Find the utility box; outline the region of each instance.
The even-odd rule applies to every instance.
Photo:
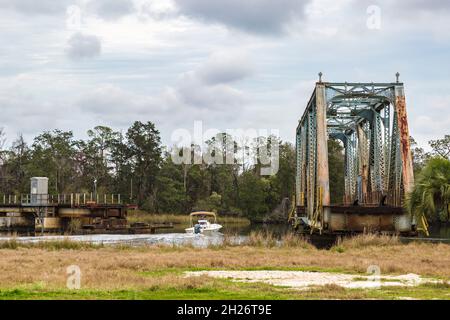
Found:
[[[30,205],[33,205],[44,206],[48,204],[48,178],[46,177],[32,177],[31,180]]]
[[[35,230],[45,230],[47,231],[52,230],[56,230],[61,229],[61,219],[56,217],[46,217],[42,218],[35,218]]]

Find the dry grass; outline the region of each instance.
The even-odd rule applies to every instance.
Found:
[[[212,248],[198,249],[190,247],[177,247],[159,246],[131,248],[102,247],[98,248],[86,247],[62,248],[33,247],[6,249],[0,249],[0,281],[2,288],[15,288],[19,286],[42,286],[47,289],[64,287],[66,282],[66,268],[70,265],[78,265],[82,270],[82,287],[108,290],[154,288],[164,286],[179,288],[185,288],[199,285],[194,281],[202,281],[202,287],[206,282],[213,286],[218,284],[212,279],[185,279],[179,276],[180,270],[217,269],[275,269],[333,271],[340,272],[344,271],[365,273],[369,265],[379,265],[383,274],[394,274],[415,273],[425,276],[440,277],[450,279],[450,246],[443,244],[427,244],[413,243],[405,245],[388,245],[346,246],[344,252],[318,250],[308,245],[291,246],[225,246],[221,248]]]
[[[362,248],[370,246],[384,247],[389,246],[394,246],[401,245],[398,236],[385,235],[369,234],[363,234],[354,236],[342,238],[338,240],[337,245],[346,249],[351,248],[355,249]]]
[[[177,215],[173,214],[154,214],[148,213],[140,210],[128,211],[128,220],[130,223],[139,222],[143,222],[153,224],[171,223],[176,224],[188,225],[190,222],[190,218],[188,214],[181,214]],[[247,225],[251,223],[248,219],[241,217],[235,217],[223,216],[217,215],[218,223],[223,224],[230,224]]]
[[[299,248],[309,249],[313,249],[314,247],[305,237],[291,233],[287,233],[280,237],[278,237],[270,231],[253,231],[243,242],[241,245],[256,247],[272,248],[273,247]],[[224,240],[224,245],[228,244]]]
[[[78,242],[67,239],[56,241],[41,241],[33,243],[29,242],[22,242],[18,241],[14,238],[7,241],[0,241],[0,249],[12,249],[14,250],[20,248],[37,248],[49,250],[61,250],[66,249],[71,250],[94,249],[103,247],[103,244],[96,244],[85,242]]]

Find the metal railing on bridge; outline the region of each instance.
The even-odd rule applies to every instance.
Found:
[[[401,193],[394,190],[387,194],[380,191],[364,193],[359,196],[343,195],[343,204],[348,206],[349,205],[354,205],[357,199],[357,204],[363,206],[378,206],[382,205],[387,206],[401,207],[403,204],[402,197]]]
[[[0,205],[29,206],[44,206],[63,205],[67,205],[72,207],[92,205],[123,205],[121,194],[104,194],[82,193],[71,193],[69,194],[59,194],[55,195],[51,194],[37,194],[5,195],[0,195]]]

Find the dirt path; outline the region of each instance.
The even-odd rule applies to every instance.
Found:
[[[339,273],[313,272],[295,271],[269,271],[206,271],[186,272],[185,277],[196,277],[207,276],[215,278],[228,278],[240,282],[262,282],[278,286],[282,286],[303,289],[313,286],[336,285],[347,288],[359,288],[363,289],[372,288],[378,288],[381,286],[416,286],[424,283],[436,281],[429,279],[423,278],[415,274],[408,274],[396,276],[380,275],[365,276]]]

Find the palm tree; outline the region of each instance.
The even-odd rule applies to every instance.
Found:
[[[419,175],[413,190],[407,197],[406,204],[409,212],[415,216],[417,221],[436,221],[440,221],[442,216],[446,216],[446,220],[450,222],[450,160],[438,157],[429,160]]]

